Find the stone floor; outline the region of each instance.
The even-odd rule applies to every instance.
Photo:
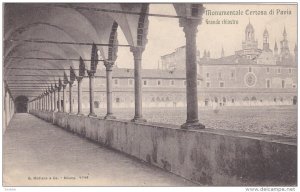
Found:
[[[175,175],[163,171],[117,152],[109,150],[78,136],[65,131],[60,128],[28,114],[20,114],[15,114],[3,137],[3,185],[6,186],[191,186],[195,184]]]

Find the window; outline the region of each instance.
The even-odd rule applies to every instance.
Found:
[[[270,88],[270,80],[268,78],[266,81],[266,87],[269,88]]]
[[[220,71],[218,74],[218,79],[222,79],[222,73]]]
[[[282,80],[282,88],[285,88],[285,80]]]
[[[186,80],[183,81],[184,85],[185,87],[186,85]]]
[[[201,81],[197,80],[197,86],[200,86],[200,82]]]
[[[236,100],[232,99],[231,102],[234,103],[235,101]]]
[[[293,84],[292,87],[295,88],[297,87],[296,84]]]
[[[270,68],[268,66],[266,69],[267,74],[268,73],[270,72]]]
[[[117,97],[116,99],[116,103],[119,103],[120,102],[120,98]]]
[[[231,79],[235,79],[235,70],[232,70],[231,73]]]
[[[174,86],[175,82],[174,84],[174,80],[170,80],[170,85],[173,86]]]
[[[209,88],[210,86],[210,82],[206,82],[206,87]]]
[[[278,68],[277,71],[278,74],[282,73],[281,72],[281,68]]]
[[[133,85],[133,79],[128,79],[128,83],[129,85]]]
[[[222,89],[224,86],[224,82],[220,82],[219,85]]]
[[[161,86],[161,80],[157,80],[157,85],[160,86]]]
[[[289,69],[289,73],[292,73],[292,69],[290,67]]]
[[[210,74],[208,73],[206,73],[206,77],[209,78],[210,76]]]
[[[248,69],[249,72],[252,72],[252,68],[250,66]]]
[[[118,79],[114,79],[114,84],[116,85],[120,84],[119,83]]]
[[[143,83],[144,86],[147,86],[147,80],[144,80]]]
[[[94,101],[94,106],[95,108],[99,108],[99,101]]]

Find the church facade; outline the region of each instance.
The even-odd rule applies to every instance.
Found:
[[[253,26],[249,23],[246,27],[245,32],[245,39],[242,43],[242,49],[235,52],[235,55],[225,56],[223,48],[220,58],[210,58],[210,52],[206,50],[201,58],[198,51],[198,99],[200,107],[225,106],[255,106],[278,105],[295,105],[297,102],[297,46],[295,46],[294,53],[290,53],[286,29],[283,30],[283,36],[279,46],[275,42],[275,46],[272,51],[269,46],[269,35],[266,28],[263,34],[262,49],[259,48],[259,44],[255,38],[255,31]],[[161,67],[158,69],[142,69],[143,83],[143,107],[185,107],[186,103],[185,60],[185,46],[177,48],[173,53],[161,56]],[[116,66],[113,70],[113,108],[130,108],[134,107],[134,73],[133,69],[118,68]],[[96,73],[95,84],[95,108],[106,108],[106,87],[105,70],[101,69]],[[88,79],[84,79],[83,84],[83,108],[89,108]],[[73,102],[76,103],[76,94],[72,94],[75,96]],[[73,90],[76,90],[76,84]]]

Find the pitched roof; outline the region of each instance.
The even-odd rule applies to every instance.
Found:
[[[228,56],[220,58],[214,59],[210,58],[210,59],[201,58],[199,62],[199,64],[207,64],[216,65],[233,64],[241,64],[250,65],[255,64],[257,63],[253,60],[248,59],[237,55],[230,55],[232,56]]]
[[[173,72],[168,70],[154,69],[142,69],[142,77],[144,78],[148,78],[167,79],[184,79],[186,78],[186,74],[185,70],[174,70]],[[114,78],[133,78],[134,76],[134,69],[122,68],[114,68],[112,72]],[[101,76],[105,77],[106,75],[105,67],[104,69],[98,70],[96,74],[96,76]]]

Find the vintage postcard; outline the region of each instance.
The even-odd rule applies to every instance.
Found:
[[[211,187],[228,186],[269,187],[274,186],[286,191],[294,191],[297,184],[297,138],[298,74],[297,3],[205,3],[201,2],[183,3],[145,3],[3,3],[3,77],[2,81],[3,109],[3,145],[2,186],[8,190],[23,186],[37,187],[42,186],[149,186],[207,186]]]

